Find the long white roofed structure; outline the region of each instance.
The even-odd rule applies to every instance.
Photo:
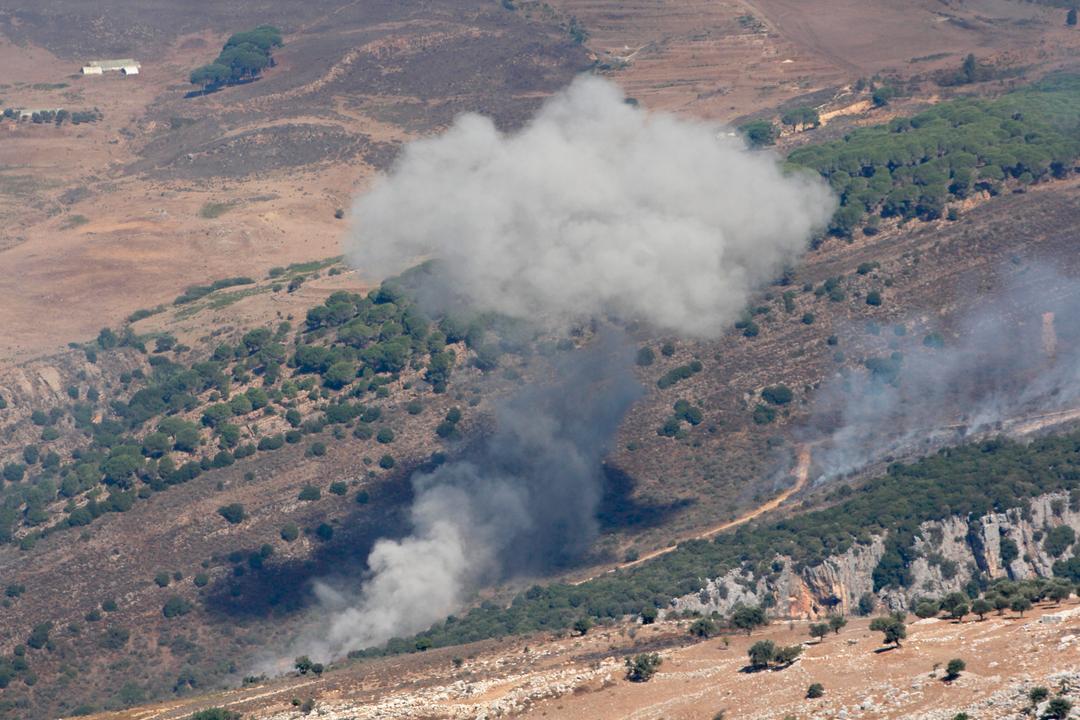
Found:
[[[137,75],[141,66],[140,63],[133,59],[128,58],[126,59],[115,59],[91,61],[81,69],[82,74],[87,75],[100,75],[106,72],[120,72],[126,75]]]

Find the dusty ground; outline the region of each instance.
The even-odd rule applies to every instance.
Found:
[[[207,8],[206,26],[162,3],[109,2],[93,17],[65,0],[53,0],[0,14],[0,31],[17,42],[0,40],[0,99],[5,107],[99,108],[106,116],[100,124],[61,127],[3,124],[0,151],[0,265],[0,319],[6,330],[0,342],[0,361],[25,360],[92,336],[102,325],[115,324],[134,310],[167,302],[188,284],[235,274],[262,275],[269,267],[338,254],[346,224],[332,215],[392,159],[397,144],[442,126],[464,109],[492,113],[506,126],[521,122],[543,97],[588,66],[589,56],[645,106],[726,121],[793,103],[863,107],[843,90],[857,79],[888,69],[906,77],[957,64],[968,50],[985,59],[1044,70],[1069,60],[1080,45],[1080,34],[1066,31],[1057,10],[1006,0],[938,3],[924,0],[900,9],[892,3],[825,0],[812,12],[786,0],[656,1],[559,0],[551,5],[523,0],[515,11],[459,0],[449,0],[414,11],[389,2],[364,5],[317,2],[292,15],[268,5],[265,20],[283,23],[288,42],[264,80],[205,97],[185,99],[187,71],[210,58],[237,20],[229,3]],[[144,68],[138,78],[77,76],[82,59],[104,55],[138,54]],[[565,31],[572,17],[589,33],[585,47],[575,46]],[[208,203],[226,203],[226,211],[214,219],[200,215]]]
[[[946,720],[962,710],[977,718],[1021,717],[1027,690],[1036,685],[1076,692],[1079,667],[1080,608],[1073,599],[1060,606],[1042,605],[1021,618],[1012,613],[959,623],[943,620],[912,620],[902,648],[882,650],[879,634],[868,631],[869,619],[854,617],[842,631],[819,642],[808,642],[806,623],[777,623],[749,637],[741,635],[692,643],[686,632],[687,621],[596,629],[584,637],[535,637],[446,650],[343,667],[318,678],[296,677],[186,702],[177,702],[93,717],[120,720],[174,720],[205,706],[226,706],[243,712],[245,718],[282,720],[302,716],[290,705],[292,698],[315,700],[316,716],[333,720],[373,718],[488,718],[492,717],[701,720],[725,711],[728,718],[916,718]],[[786,670],[746,673],[748,646],[764,638],[782,645],[805,643],[802,657]],[[624,680],[623,658],[641,651],[659,651],[664,661],[653,680],[640,685]],[[965,661],[968,668],[953,682],[943,681],[945,663],[957,656]],[[806,688],[815,681],[825,685],[824,698],[805,700]],[[465,659],[459,670],[450,661],[455,655]]]
[[[557,0],[553,3],[568,15],[576,16],[591,35],[587,43],[610,68],[611,76],[648,107],[684,112],[701,117],[729,121],[788,104],[821,104],[836,97],[841,99],[855,80],[883,73],[907,77],[957,65],[971,51],[985,61],[1037,66],[1063,62],[1076,55],[1076,38],[1064,26],[1064,14],[1058,10],[1009,0],[976,0],[972,2],[921,0],[899,4],[888,0],[824,0],[811,4],[786,0],[637,0],[615,3],[604,0]]]
[[[353,4],[321,3],[323,13],[304,8],[302,25],[286,26],[286,46],[276,53],[277,65],[259,81],[202,97],[185,98],[189,69],[211,60],[228,32],[178,32],[191,18],[169,26],[169,8],[146,4],[130,10],[121,0],[101,5],[99,44],[88,43],[76,11],[61,3],[33,4],[44,14],[0,15],[0,29],[20,44],[0,39],[0,103],[2,107],[100,109],[105,119],[93,125],[62,126],[4,123],[0,126],[0,211],[5,219],[0,234],[0,319],[7,329],[0,343],[0,362],[38,357],[120,321],[134,310],[169,301],[188,285],[233,275],[263,276],[270,267],[337,255],[347,223],[334,217],[378,170],[389,165],[400,142],[448,123],[458,112],[477,109],[511,125],[524,119],[540,100],[587,66],[586,53],[556,26],[527,21],[489,4],[452,0],[414,9],[395,3]],[[76,72],[85,58],[143,52],[139,76],[80,77]],[[220,26],[235,30],[249,25],[231,17]],[[150,52],[146,31],[158,38]],[[281,8],[265,8],[271,21]]]

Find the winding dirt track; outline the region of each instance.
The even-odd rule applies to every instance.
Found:
[[[654,550],[642,555],[636,560],[620,564],[616,567],[607,569],[576,581],[570,584],[578,585],[616,570],[634,567],[675,550],[680,542],[691,539],[708,539],[722,532],[746,523],[779,507],[790,497],[803,489],[808,480],[812,456],[812,447],[809,443],[799,446],[796,465],[793,471],[795,483],[771,499],[734,519],[719,524],[665,547]]]

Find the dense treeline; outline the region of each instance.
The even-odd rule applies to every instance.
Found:
[[[121,373],[119,393],[128,397],[105,402],[96,388],[69,387],[70,407],[32,413],[31,422],[41,428],[41,443],[27,446],[19,462],[7,462],[0,470],[0,486],[7,485],[0,500],[0,541],[17,540],[27,550],[40,535],[70,526],[85,526],[104,513],[127,511],[136,500],[260,452],[269,452],[330,429],[335,438],[344,438],[348,428],[358,440],[374,439],[384,447],[393,443],[396,434],[387,424],[380,402],[390,394],[388,385],[408,369],[418,373],[416,385],[436,394],[445,392],[458,360],[454,345],[461,344],[474,355],[473,364],[485,371],[498,367],[502,350],[516,348],[497,333],[508,330],[500,318],[443,316],[431,319],[420,312],[406,288],[409,275],[363,295],[339,291],[309,310],[299,332],[289,323],[249,330],[234,343],[220,343],[203,359],[187,363],[178,360],[188,350],[169,335],[153,338],[154,350],[128,326],[121,334],[105,328],[85,351],[93,363],[100,353],[128,347],[146,354],[148,368]],[[242,276],[190,288],[174,302],[182,306],[224,288],[255,282]],[[88,440],[66,459],[50,448],[68,422]],[[288,429],[279,433],[253,430],[255,418],[279,415]],[[461,411],[455,407],[435,433],[441,439],[454,440]],[[58,499],[68,500],[59,523],[47,508]],[[379,459],[378,467],[389,471],[396,463],[388,452]],[[406,406],[410,416],[423,412],[423,403],[415,399]],[[292,268],[271,271],[271,280],[296,273]],[[315,442],[311,454],[325,454],[325,443]]]
[[[935,219],[942,216],[946,204],[980,191],[999,193],[1007,181],[1028,185],[1049,177],[1063,177],[1071,171],[1080,153],[1080,77],[1062,74],[1052,76],[1035,85],[992,100],[967,99],[944,103],[910,118],[898,118],[886,125],[854,130],[841,140],[797,149],[788,158],[792,164],[812,168],[828,180],[841,199],[841,206],[833,218],[832,232],[848,236],[863,223],[874,228],[879,217]]]
[[[262,25],[251,30],[235,34],[228,39],[218,57],[211,63],[195,69],[190,73],[190,83],[202,86],[204,90],[210,90],[258,76],[265,68],[273,66],[272,51],[283,44],[281,31],[274,26]]]
[[[413,638],[392,640],[386,647],[361,654],[410,652],[418,649],[458,644],[507,634],[566,629],[578,618],[614,619],[639,613],[648,608],[665,608],[673,597],[700,591],[707,580],[741,567],[747,576],[774,577],[784,566],[776,561],[777,554],[790,557],[796,569],[817,564],[858,544],[869,545],[874,535],[885,535],[891,548],[908,554],[896,564],[900,576],[913,558],[910,549],[921,523],[957,516],[974,517],[1025,505],[1028,499],[1054,491],[1068,490],[1080,502],[1080,433],[1037,440],[1029,445],[998,439],[945,450],[912,464],[893,464],[886,474],[854,490],[843,485],[830,495],[831,507],[778,521],[745,526],[709,541],[697,540],[682,543],[677,550],[630,570],[609,574],[576,586],[561,584],[536,586],[516,597],[508,608],[487,602],[460,617],[452,617]],[[1067,574],[1071,568],[1062,564],[1058,574]]]

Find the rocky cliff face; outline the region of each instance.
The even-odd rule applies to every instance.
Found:
[[[954,517],[944,521],[923,523],[916,544],[918,556],[910,568],[913,579],[912,586],[898,590],[883,590],[875,595],[879,604],[888,609],[907,610],[918,596],[941,596],[949,592],[962,590],[972,577],[982,572],[992,579],[1007,577],[1017,579],[1051,575],[1054,561],[1071,558],[1075,551],[1070,547],[1054,557],[1045,544],[1047,530],[1062,525],[1070,527],[1080,536],[1080,511],[1070,509],[1068,493],[1054,493],[1032,499],[1027,506],[985,516],[968,523],[966,518]],[[737,569],[710,580],[701,592],[673,599],[672,609],[727,614],[736,603],[755,604],[772,597],[774,614],[795,618],[815,618],[833,612],[854,613],[863,594],[873,594],[872,573],[884,551],[884,537],[874,537],[870,545],[857,545],[841,555],[832,556],[820,564],[797,571],[789,558],[778,556],[772,564],[773,572],[761,578],[751,572]],[[1003,559],[1003,548],[1009,548],[1009,540],[1016,545],[1015,558]]]

